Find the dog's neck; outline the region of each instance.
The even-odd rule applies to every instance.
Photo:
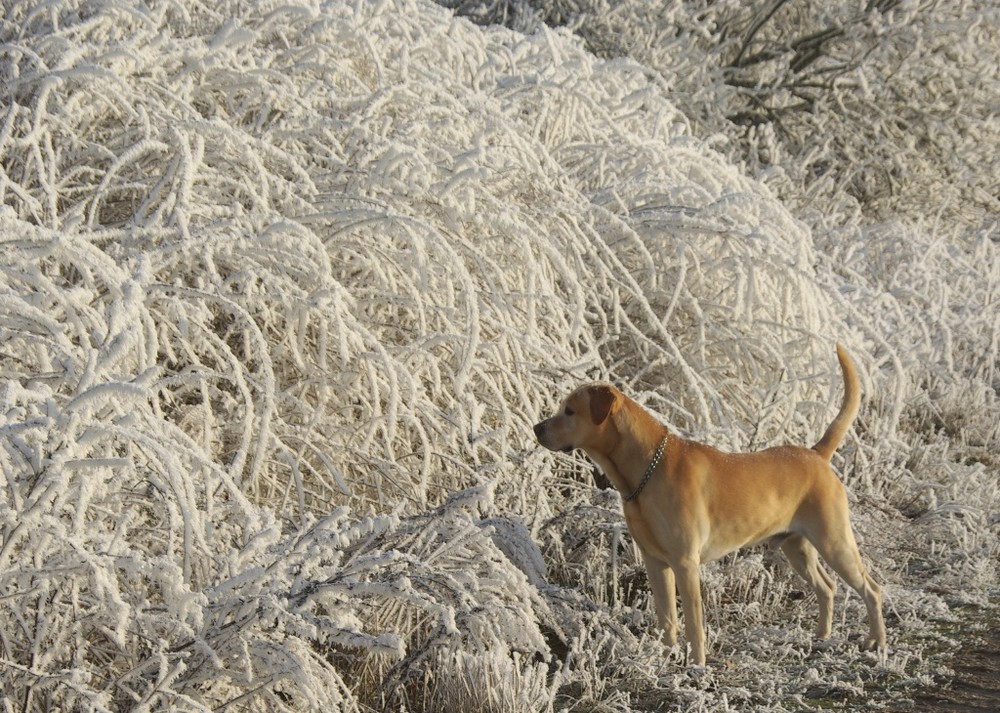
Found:
[[[635,403],[629,403],[627,407],[618,409],[611,417],[614,421],[615,432],[612,441],[603,452],[587,451],[589,456],[599,465],[623,498],[634,492],[640,484],[658,448],[668,436],[668,430],[651,415]]]

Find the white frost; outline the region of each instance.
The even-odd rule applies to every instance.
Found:
[[[550,710],[574,705],[628,712],[656,700],[693,710],[796,710],[812,685],[840,695],[870,695],[879,675],[902,687],[936,665],[907,634],[959,601],[984,604],[995,577],[1000,486],[996,483],[999,255],[990,230],[954,246],[933,229],[850,224],[816,235],[765,188],[695,136],[657,73],[630,60],[599,61],[566,32],[482,30],[425,2],[152,2],[142,5],[66,1],[8,4],[0,30],[0,560],[0,706],[6,709],[352,710]],[[644,581],[613,494],[594,490],[587,465],[537,449],[530,427],[582,378],[612,379],[675,425],[729,449],[811,440],[821,433],[840,399],[833,340],[846,342],[864,373],[866,409],[836,462],[852,491],[863,550],[886,587],[897,619],[889,658],[867,657],[845,643],[864,613],[849,596],[830,648],[810,649],[814,602],[788,602],[799,583],[767,553],[705,569],[714,685],[693,677],[659,645]]]

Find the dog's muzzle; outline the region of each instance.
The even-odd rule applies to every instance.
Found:
[[[570,453],[574,450],[574,446],[570,445],[561,447],[557,447],[549,443],[546,436],[548,423],[548,420],[536,424],[533,428],[536,438],[541,445],[549,450],[558,451],[565,453]]]

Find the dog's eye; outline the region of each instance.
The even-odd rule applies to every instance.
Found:
[[[566,408],[564,412],[566,416],[573,416],[574,412],[570,407],[566,407]]]

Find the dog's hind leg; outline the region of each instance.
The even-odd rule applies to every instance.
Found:
[[[862,559],[849,523],[844,523],[842,527],[837,528],[835,536],[821,537],[812,540],[823,558],[844,581],[859,594],[866,606],[869,629],[869,634],[864,644],[864,649],[886,648],[887,634],[882,613],[882,593],[881,588],[868,573]]]
[[[817,549],[803,536],[793,534],[788,536],[779,545],[793,568],[812,588],[817,596],[819,607],[819,617],[815,634],[817,638],[824,639],[830,636],[832,628],[833,613],[836,584],[832,577],[820,565]]]

